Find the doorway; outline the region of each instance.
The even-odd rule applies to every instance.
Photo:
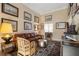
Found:
[[[52,40],[53,32],[53,23],[45,23],[44,25],[45,37],[46,40]]]

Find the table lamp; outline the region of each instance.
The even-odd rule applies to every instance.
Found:
[[[5,40],[6,45],[7,44],[10,43],[10,39],[12,38],[12,32],[13,34],[12,25],[9,23],[2,23],[1,26],[0,31],[2,35],[1,37],[4,41]]]

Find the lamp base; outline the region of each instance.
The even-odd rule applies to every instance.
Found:
[[[12,41],[6,41],[5,44],[8,44]]]
[[[8,44],[12,41],[10,41],[12,37],[7,38],[3,37],[2,38],[4,41],[5,39],[5,44]]]

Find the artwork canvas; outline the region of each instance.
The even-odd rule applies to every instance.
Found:
[[[8,3],[2,3],[2,12],[6,14],[18,17],[19,10],[18,9],[18,8]]]
[[[56,28],[59,29],[65,29],[66,27],[66,22],[57,22],[56,24]]]
[[[32,21],[32,15],[29,13],[25,11],[24,14],[24,19],[30,21]]]
[[[34,22],[39,23],[39,17],[35,16],[34,17]]]
[[[49,16],[45,16],[45,21],[47,22],[48,21],[52,21],[52,15],[47,15]]]
[[[32,30],[32,23],[28,22],[24,22],[24,30]]]

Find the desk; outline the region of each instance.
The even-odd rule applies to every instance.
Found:
[[[79,41],[67,40],[64,39],[62,42],[63,45],[68,45],[72,46],[79,47]]]

